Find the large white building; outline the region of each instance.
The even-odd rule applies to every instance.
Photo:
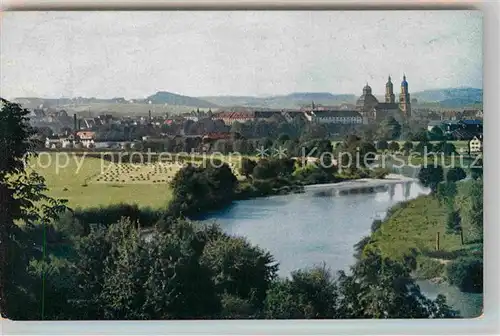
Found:
[[[325,110],[315,111],[314,110],[310,111],[304,112],[306,119],[311,122],[322,124],[351,124],[349,125],[358,124],[362,124],[363,120],[362,116],[359,112],[355,111],[345,110]]]

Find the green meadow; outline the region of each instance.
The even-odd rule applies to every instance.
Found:
[[[41,155],[32,161],[32,167],[45,178],[49,195],[56,198],[67,199],[70,208],[84,208],[102,206],[121,203],[137,204],[141,206],[148,206],[154,208],[161,208],[167,205],[172,195],[168,183],[158,184],[124,182],[118,181],[111,181],[107,183],[100,183],[96,180],[105,172],[113,170],[113,165],[99,158],[87,157],[83,158],[70,156],[68,164],[63,166],[64,160],[60,158],[58,167],[56,156],[61,153],[50,153],[50,155]]]
[[[122,203],[133,204],[143,207],[150,207],[154,209],[160,209],[167,206],[172,196],[171,188],[169,183],[173,178],[182,165],[174,162],[164,162],[160,164],[148,164],[112,163],[100,158],[85,156],[78,156],[71,153],[57,152],[45,152],[30,160],[30,168],[33,169],[44,177],[48,188],[48,195],[55,198],[68,200],[68,206],[72,208],[85,208],[103,206]],[[216,158],[229,163],[237,177],[241,178],[237,168],[239,162],[236,158],[222,157]]]

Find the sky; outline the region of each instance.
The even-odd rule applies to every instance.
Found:
[[[161,90],[192,96],[231,95],[265,96],[301,92],[321,92],[361,94],[363,86],[368,82],[375,94],[383,94],[388,75],[392,75],[396,95],[404,72],[407,77],[410,93],[433,88],[467,87],[482,88],[482,13],[474,11],[207,11],[134,12],[3,12],[0,19],[0,95],[9,99],[16,97],[57,97],[142,98]]]

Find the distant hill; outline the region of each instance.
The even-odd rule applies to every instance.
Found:
[[[232,106],[258,107],[279,108],[297,108],[304,105],[309,105],[313,100],[315,104],[328,105],[339,105],[345,103],[354,103],[357,97],[352,94],[335,94],[324,92],[300,92],[286,95],[280,95],[265,97],[239,96],[217,96],[201,97],[199,98],[218,105],[227,107]]]
[[[83,97],[69,98],[50,98],[28,97],[17,97],[13,101],[21,104],[27,108],[37,108],[43,105],[43,107],[60,107],[64,106],[85,105],[99,103],[106,103],[110,104],[117,103],[126,103],[126,99],[122,97],[118,98],[106,99],[94,98],[96,97],[88,98]]]
[[[343,104],[353,104],[359,96],[352,94],[336,94],[325,92],[298,92],[285,95],[278,95],[265,97],[243,96],[216,96],[194,97],[186,96],[164,91],[160,91],[145,98],[129,100],[122,97],[108,99],[79,97],[75,98],[61,98],[57,99],[47,98],[27,97],[13,99],[28,108],[36,108],[41,105],[45,107],[59,108],[77,112],[93,110],[97,112],[136,113],[147,113],[150,109],[155,113],[175,112],[199,108],[202,109],[240,106],[254,108],[298,108],[312,103],[329,106],[337,106]],[[418,92],[410,92],[412,98],[416,98],[419,105],[446,108],[482,107],[483,98],[483,90],[475,88],[450,88],[444,89],[427,90]],[[384,97],[379,97],[379,101],[383,101]]]
[[[142,102],[147,103],[151,102],[153,104],[162,104],[184,106],[190,106],[202,108],[214,108],[218,107],[217,104],[201,99],[177,94],[169,92],[164,91],[160,91],[142,100]]]
[[[448,108],[458,108],[466,106],[479,105],[483,103],[483,90],[476,88],[449,88],[445,89],[425,90],[420,92],[410,93],[412,98],[416,98],[419,103],[432,102],[437,102],[441,107]]]

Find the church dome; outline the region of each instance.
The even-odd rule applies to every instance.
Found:
[[[388,76],[388,80],[386,84],[387,87],[392,87],[392,85],[393,85],[391,80],[391,76]]]
[[[368,82],[363,89],[363,95],[370,94],[372,94],[372,90],[370,86],[369,87]]]
[[[406,81],[406,77],[404,74],[403,79],[402,83],[401,81],[401,86],[405,86],[406,87],[408,86],[408,82]]]
[[[377,106],[379,102],[375,96],[373,96],[371,88],[367,83],[366,85],[363,89],[363,93],[359,98],[357,101],[356,106],[357,109],[362,112],[366,112],[370,111],[375,107]]]

